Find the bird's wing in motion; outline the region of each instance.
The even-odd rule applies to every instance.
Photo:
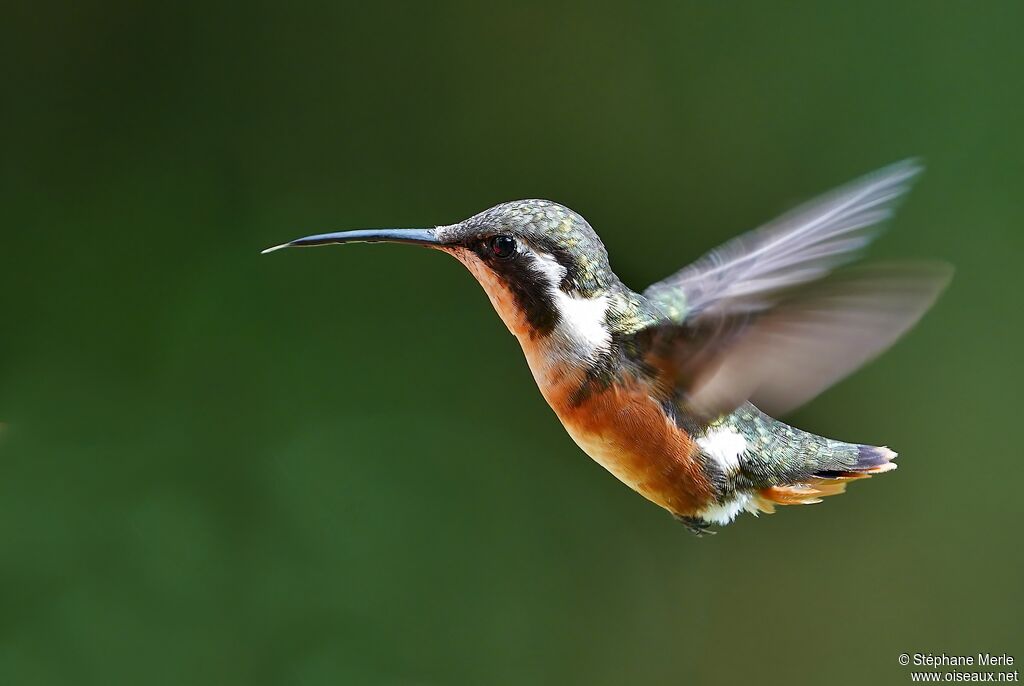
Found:
[[[881,353],[912,327],[929,308],[952,277],[952,268],[942,263],[900,263],[851,268],[793,294],[769,308],[754,312],[705,313],[681,324],[666,322],[638,332],[635,340],[647,364],[656,370],[666,392],[677,394],[686,410],[709,421],[750,401],[769,414],[779,415],[798,407]]]
[[[877,232],[876,225],[891,214],[894,203],[921,168],[907,160],[867,176],[787,214],[776,221],[729,242],[669,278],[648,288],[643,294],[666,313],[666,321],[637,333],[634,339],[639,351],[656,370],[666,391],[678,395],[686,410],[709,420],[734,409],[748,400],[769,413],[781,414],[803,404],[889,347],[925,313],[951,278],[952,269],[945,264],[921,263],[878,265],[829,275],[838,266],[854,259]]]
[[[648,287],[643,294],[675,321],[691,320],[702,315],[760,311],[770,308],[786,290],[821,278],[839,265],[852,261],[878,233],[878,224],[890,216],[897,200],[922,168],[913,160],[906,160],[870,174],[810,202],[757,229],[731,240],[669,277]]]

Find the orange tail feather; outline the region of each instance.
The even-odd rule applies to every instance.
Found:
[[[845,491],[847,482],[894,470],[898,467],[892,460],[896,457],[896,453],[884,447],[861,446],[861,459],[857,464],[845,471],[824,473],[812,476],[798,483],[778,485],[758,490],[754,498],[754,505],[762,512],[773,512],[775,505],[813,504],[820,502],[823,497],[841,494]]]

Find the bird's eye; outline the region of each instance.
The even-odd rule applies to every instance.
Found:
[[[491,238],[489,242],[489,247],[491,252],[494,256],[502,259],[506,259],[514,255],[516,251],[516,242],[514,238],[507,235],[498,235]]]

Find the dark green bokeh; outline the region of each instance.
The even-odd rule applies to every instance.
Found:
[[[0,684],[562,684],[909,683],[900,652],[1022,652],[1020,381],[1024,140],[1020,3],[648,3],[616,10],[583,4],[335,4],[133,3],[6,6],[0,26],[3,107],[0,385]],[[700,541],[602,471],[574,446],[538,394],[520,352],[469,275],[451,260],[422,250],[367,246],[258,255],[261,248],[307,233],[364,226],[448,224],[502,200],[547,196],[581,211],[601,233],[623,280],[639,288],[803,198],[908,155],[922,155],[930,167],[874,255],[947,258],[959,268],[952,289],[916,330],[886,356],[800,411],[791,421],[817,433],[899,449],[901,469],[818,506],[740,522]]]

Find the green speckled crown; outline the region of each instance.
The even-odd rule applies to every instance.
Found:
[[[609,298],[606,324],[613,333],[627,334],[632,333],[652,323],[657,317],[643,297],[624,286],[611,269],[606,248],[589,223],[580,215],[567,207],[551,201],[539,199],[530,199],[503,203],[471,217],[457,226],[466,238],[478,237],[482,238],[499,233],[509,233],[529,242],[536,248],[553,256],[567,271],[562,286],[563,290],[587,298],[603,295]]]
[[[460,227],[470,235],[475,233],[481,236],[505,232],[521,237],[554,256],[568,271],[567,278],[573,289],[586,294],[615,285],[619,282],[610,269],[606,248],[588,222],[580,215],[567,207],[551,201],[539,199],[528,199],[503,203],[477,214],[461,223]]]

